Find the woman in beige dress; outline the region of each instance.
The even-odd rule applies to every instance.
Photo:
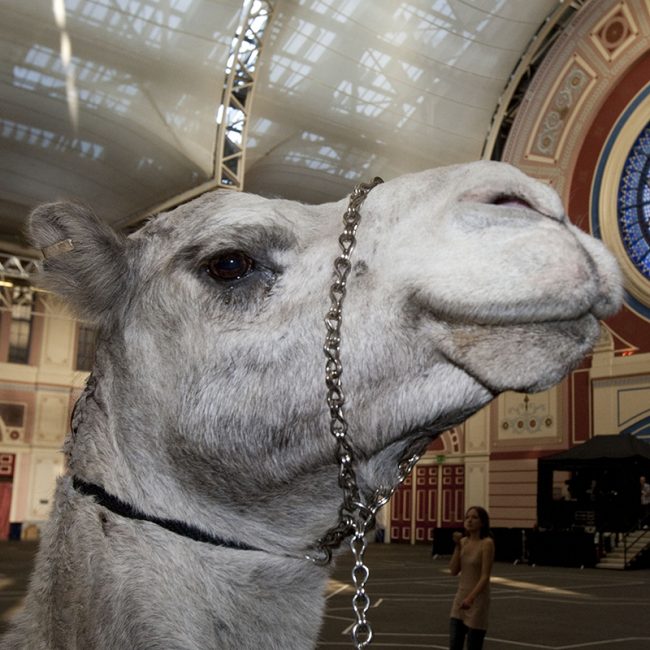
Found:
[[[467,510],[464,523],[465,534],[454,533],[455,548],[450,563],[450,571],[453,576],[460,574],[458,589],[453,604],[450,617],[450,650],[463,650],[466,637],[468,650],[481,650],[487,627],[490,594],[489,583],[494,557],[494,544],[490,531],[489,515],[483,507],[473,506]]]

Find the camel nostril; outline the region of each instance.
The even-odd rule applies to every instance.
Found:
[[[488,201],[491,204],[509,207],[522,207],[530,209],[536,209],[527,200],[519,196],[511,194],[500,194]]]

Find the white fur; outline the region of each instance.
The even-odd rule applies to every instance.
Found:
[[[31,220],[32,239],[40,248],[71,236],[76,250],[45,262],[44,281],[100,327],[100,341],[94,374],[77,410],[67,445],[68,475],[60,481],[53,513],[44,537],[25,610],[0,646],[5,649],[136,649],[303,650],[315,646],[328,571],[303,559],[304,552],[336,521],[340,495],[325,402],[323,327],[345,202],[316,206],[219,191],[163,215],[127,239],[114,235],[88,211],[59,203],[38,209]],[[617,311],[621,298],[621,279],[613,258],[600,243],[569,225],[555,192],[506,165],[484,162],[409,175],[374,188],[364,203],[344,308],[342,354],[348,416],[362,490],[367,496],[378,484],[395,482],[397,460],[413,441],[426,442],[479,409],[502,390],[541,391],[559,380],[588,352],[600,333],[598,320]],[[71,489],[72,473],[154,516],[184,520],[210,533],[258,547],[264,551],[232,551],[185,539],[151,524],[121,518]],[[203,263],[225,250],[245,250],[258,264],[251,276],[231,284],[216,283],[203,271]],[[493,204],[501,194],[527,201],[532,207]]]

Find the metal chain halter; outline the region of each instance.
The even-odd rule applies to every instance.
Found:
[[[354,188],[346,211],[343,216],[344,229],[338,240],[342,253],[334,260],[334,279],[330,291],[331,306],[325,318],[327,333],[325,341],[327,401],[331,416],[330,431],[336,440],[336,456],[339,466],[339,485],[343,491],[343,501],[339,509],[339,522],[317,542],[318,557],[310,557],[314,562],[325,565],[331,561],[332,549],[338,548],[344,539],[350,535],[349,543],[354,559],[352,574],[355,591],[352,603],[356,618],[352,631],[352,638],[357,649],[365,648],[370,644],[373,636],[372,629],[366,617],[371,602],[365,588],[370,572],[364,561],[364,554],[367,546],[366,534],[374,528],[376,515],[380,508],[386,504],[399,485],[405,480],[422,453],[421,443],[416,451],[409,447],[398,464],[397,482],[392,486],[379,486],[368,503],[364,503],[358,486],[354,465],[354,449],[347,435],[348,425],[343,412],[345,400],[341,379],[342,369],[340,355],[342,307],[346,292],[347,277],[351,269],[350,258],[356,244],[356,232],[361,218],[359,208],[372,188],[384,181],[376,176],[371,182],[361,183]]]

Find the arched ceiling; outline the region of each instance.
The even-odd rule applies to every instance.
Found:
[[[165,198],[206,180],[212,173],[216,108],[220,100],[224,67],[241,8],[241,1],[197,2],[190,0],[29,0],[2,0],[2,19],[0,23],[0,101],[3,109],[0,115],[0,235],[11,235],[20,227],[26,213],[39,202],[68,198],[88,202],[106,219],[116,223],[127,216],[143,212]]]
[[[83,200],[118,228],[178,195],[210,180],[214,174],[217,115],[231,43],[240,19],[242,0],[0,0],[3,18],[0,22],[0,237],[6,245],[17,242],[27,213],[39,202],[63,199]],[[245,190],[315,202],[341,198],[361,178],[378,175],[390,178],[409,171],[479,158],[497,102],[511,74],[534,34],[562,0],[276,0],[261,57],[248,129]]]
[[[286,0],[278,5],[257,87],[247,155],[247,189],[253,191],[276,191],[291,198],[322,201],[343,196],[355,181],[378,174],[387,178],[429,167],[478,159],[499,97],[533,34],[558,3],[554,0],[527,2],[520,0],[418,0],[370,3],[366,0]]]

